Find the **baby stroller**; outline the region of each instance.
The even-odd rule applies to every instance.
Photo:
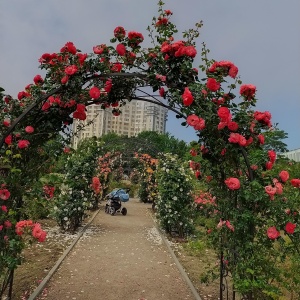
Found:
[[[122,207],[122,202],[126,202],[129,201],[129,195],[128,193],[130,189],[128,189],[116,188],[106,196],[107,200],[105,207],[105,212],[113,216],[117,212],[121,212],[121,214],[125,216],[127,213],[127,209],[124,207]]]

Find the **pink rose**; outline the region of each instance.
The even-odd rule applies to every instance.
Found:
[[[267,231],[267,237],[268,235],[269,239],[273,239],[273,240],[277,239],[280,235],[280,234],[279,230],[278,232],[275,226],[271,227],[269,227]]]
[[[240,182],[238,178],[234,178],[233,177],[229,178],[224,181],[227,186],[230,190],[238,190],[240,187]]]
[[[230,223],[229,219],[228,221],[227,219],[225,224],[227,227],[228,228],[232,231],[234,232],[234,226]]]
[[[194,114],[190,115],[189,115],[186,120],[187,120],[187,124],[191,126],[192,126],[196,125],[199,120],[199,117]]]
[[[194,125],[194,129],[197,130],[203,130],[205,127],[205,121],[204,119],[199,117],[198,122]]]
[[[277,191],[276,187],[274,187],[270,185],[269,185],[265,187],[265,192],[269,195],[270,199],[270,200],[274,200],[274,195],[275,195]]]
[[[34,132],[34,128],[31,126],[26,126],[25,128],[25,132],[30,134]]]

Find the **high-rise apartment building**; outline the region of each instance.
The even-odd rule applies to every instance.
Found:
[[[166,133],[166,125],[168,109],[156,104],[138,100],[133,100],[121,108],[122,113],[118,116],[113,116],[111,107],[105,110],[101,109],[100,105],[91,105],[87,107],[87,117],[85,121],[74,120],[73,127],[73,133],[76,133],[72,140],[72,147],[76,149],[79,141],[85,138],[89,138],[94,136],[99,137],[108,133],[115,133],[121,136],[126,136],[130,137],[138,135],[141,131],[154,131],[160,133]],[[78,126],[82,127],[82,130],[77,130]]]

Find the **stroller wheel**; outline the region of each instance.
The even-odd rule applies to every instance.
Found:
[[[106,204],[105,209],[105,213],[107,213],[108,215],[109,211],[109,208]]]
[[[127,214],[127,210],[124,206],[121,210],[122,215],[126,216],[125,215]]]
[[[116,211],[114,207],[110,207],[109,212],[112,216],[115,215]]]

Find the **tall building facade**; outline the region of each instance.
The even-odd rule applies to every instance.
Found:
[[[130,137],[138,135],[141,131],[154,131],[160,133],[166,133],[166,125],[168,109],[153,103],[137,100],[133,100],[121,108],[122,113],[118,116],[113,116],[111,107],[105,110],[101,109],[100,105],[91,105],[87,107],[87,117],[85,121],[74,120],[73,125],[73,133],[75,133],[72,140],[72,147],[76,149],[80,140],[94,136],[99,137],[108,133],[115,133],[121,136],[126,136]]]

